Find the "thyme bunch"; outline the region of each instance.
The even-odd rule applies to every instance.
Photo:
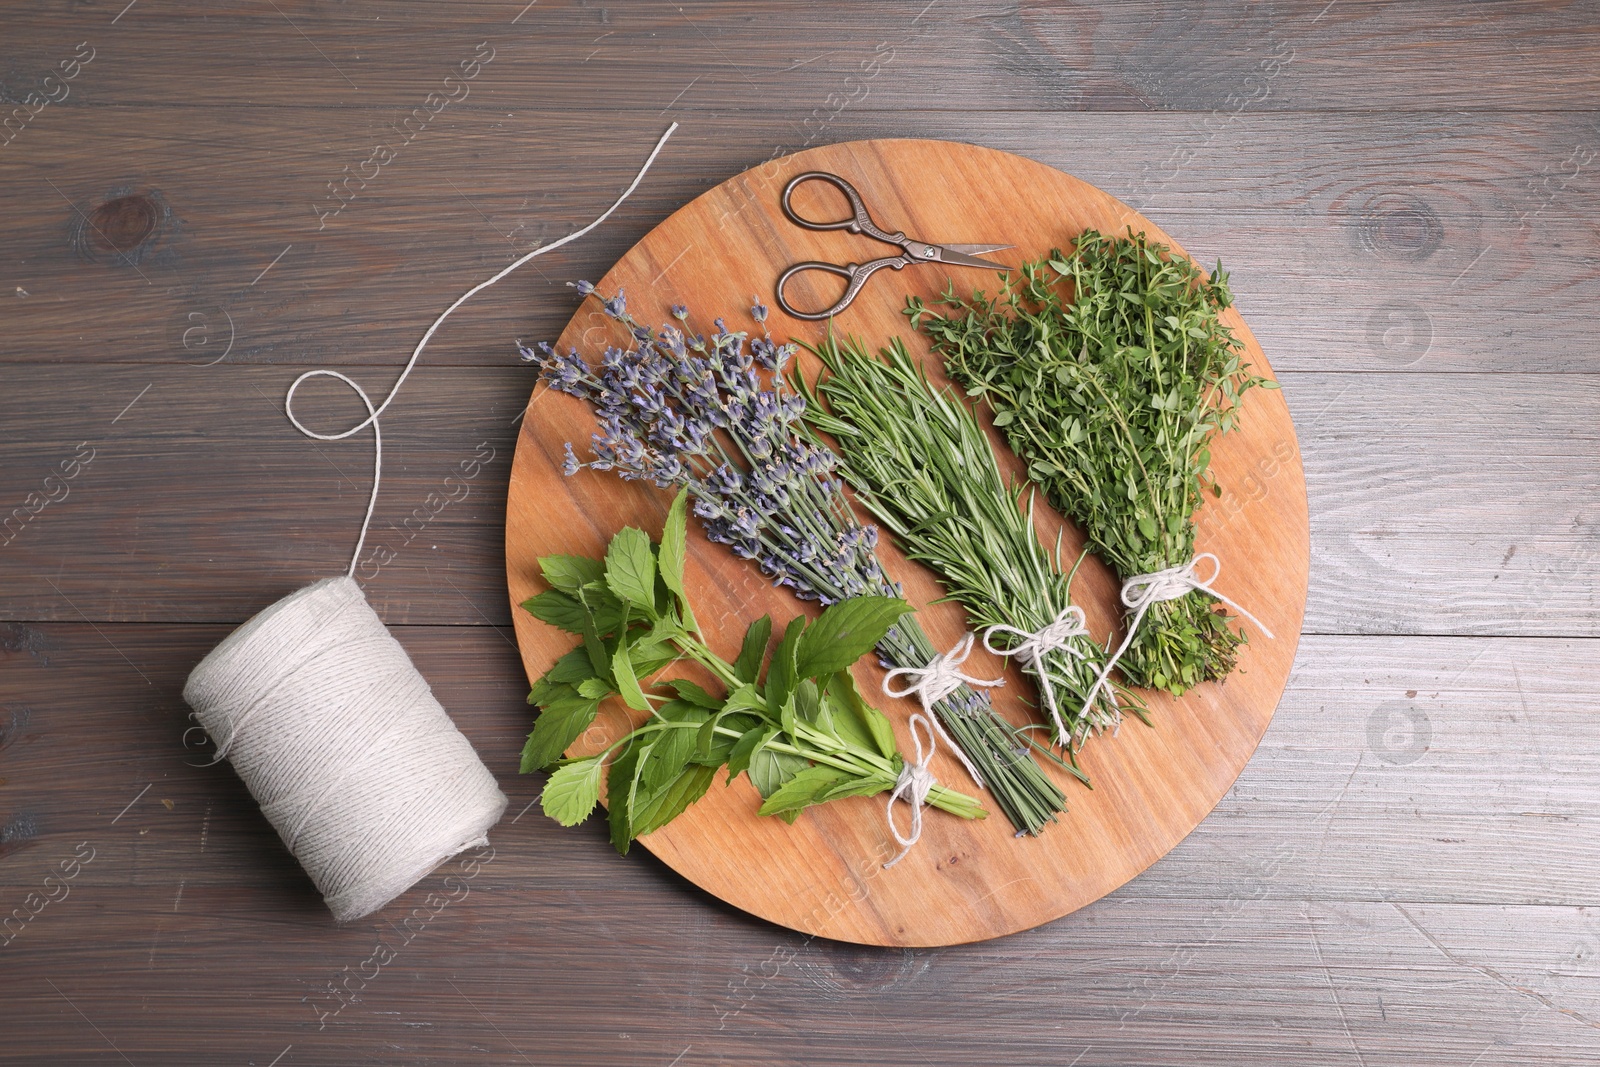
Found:
[[[1236,427],[1241,396],[1251,387],[1276,388],[1276,382],[1251,374],[1237,341],[1219,317],[1232,301],[1221,265],[1209,279],[1195,264],[1141,234],[1113,237],[1090,230],[1080,236],[1070,257],[1057,252],[1023,266],[1019,284],[1009,276],[997,296],[958,297],[948,288],[936,312],[913,298],[906,311],[914,327],[928,335],[952,377],[994,412],[995,422],[1053,504],[1083,527],[1092,549],[1126,579],[1189,563],[1195,554],[1195,514],[1206,490],[1221,495],[1210,472],[1209,439]],[[1233,669],[1244,634],[1231,631],[1215,599],[1199,592],[1152,606],[1118,666],[1130,684],[1181,693],[1201,681],[1221,679]]]

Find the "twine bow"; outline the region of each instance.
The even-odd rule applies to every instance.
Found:
[[[1055,725],[1059,743],[1065,746],[1070,743],[1070,737],[1059,712],[1052,684],[1044,665],[1044,657],[1050,652],[1061,651],[1081,659],[1085,656],[1074,644],[1077,638],[1090,636],[1082,608],[1070,604],[1060,612],[1053,621],[1034,633],[1004,624],[991,625],[983,633],[984,648],[1001,657],[1014,657],[1024,666],[1030,668],[1039,680],[1044,702]],[[1007,633],[1022,639],[1011,648],[997,648],[991,642],[995,633]]]
[[[891,669],[885,677],[882,686],[883,692],[891,697],[902,698],[916,695],[927,715],[925,719],[938,739],[946,743],[958,757],[969,774],[980,787],[985,784],[981,775],[961,748],[946,732],[933,711],[933,705],[952,694],[964,684],[992,688],[1004,685],[1004,679],[979,679],[966,674],[960,669],[971,653],[976,636],[969,632],[946,653],[934,657],[926,666],[918,668],[906,667]],[[893,680],[902,675],[911,680],[903,690],[892,687]]]
[[[901,849],[895,857],[884,864],[885,869],[891,867],[905,857],[920,838],[922,827],[922,809],[936,780],[927,766],[937,747],[936,735],[939,728],[930,717],[914,712],[909,721],[912,737],[915,747],[915,760],[905,760],[897,782],[887,801],[886,816],[890,831]],[[911,807],[909,832],[903,835],[898,828],[894,815],[895,804],[902,799]],[[925,747],[920,727],[927,732],[927,743]]]
[[[1127,579],[1122,585],[1121,600],[1126,608],[1134,612],[1125,637],[1116,651],[1108,660],[1090,689],[1079,716],[1085,715],[1099,690],[1106,682],[1111,671],[1131,643],[1139,625],[1152,604],[1180,599],[1192,591],[1203,592],[1228,605],[1255,624],[1268,639],[1274,639],[1272,632],[1257,618],[1246,609],[1213,588],[1212,584],[1220,575],[1220,560],[1211,552],[1198,554],[1186,564]],[[1209,560],[1213,566],[1211,577],[1204,579],[1196,577],[1197,566],[1203,560]]]

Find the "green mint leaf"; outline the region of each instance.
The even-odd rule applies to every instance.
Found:
[[[693,761],[712,767],[718,767],[728,762],[735,745],[745,732],[757,729],[763,725],[759,719],[746,713],[730,712],[725,709],[706,722],[697,733]],[[719,732],[719,727],[727,731],[736,731],[738,736],[730,736],[724,732]]]
[[[877,777],[864,777],[860,778],[847,778],[819,795],[816,802],[822,803],[853,796],[873,796],[893,789],[893,781]]]
[[[560,758],[564,752],[593,722],[600,702],[579,697],[555,702],[545,707],[537,719],[523,750],[520,771],[525,774],[546,767]]]
[[[749,728],[734,744],[728,755],[727,764],[728,769],[727,782],[730,786],[735,777],[749,768],[753,755],[765,741],[778,733],[762,724],[758,724]]]
[[[785,753],[776,752],[767,747],[761,747],[752,757],[747,772],[753,784],[764,798],[770,796],[802,770],[809,766],[807,761],[799,757]]]
[[[646,760],[641,780],[642,787],[653,790],[660,788],[677,776],[691,760],[695,754],[698,730],[683,728],[660,730]],[[667,703],[658,711],[658,717],[666,721],[699,724],[710,720],[711,712],[683,701],[674,700]]]
[[[822,795],[839,784],[847,777],[846,772],[835,768],[822,766],[809,766],[793,775],[777,789],[765,798],[757,813],[764,816],[779,815],[798,815],[804,808],[819,802]]]
[[[665,683],[675,690],[681,699],[704,708],[715,710],[721,709],[725,702],[713,697],[697,684],[683,679],[675,679]]]
[[[817,723],[822,709],[821,693],[815,681],[805,677],[796,687],[793,696],[795,715],[800,721],[813,725]]]
[[[795,694],[791,693],[779,711],[779,721],[781,729],[791,738],[797,737],[795,707],[796,703]]]
[[[603,576],[603,567],[600,561],[586,557],[573,555],[553,555],[541,558],[537,561],[543,578],[554,589],[576,597],[580,588],[588,583],[601,580]]]
[[[641,793],[636,797],[631,817],[631,832],[636,836],[647,834],[670,822],[706,793],[715,775],[715,768],[691,764],[664,788]]]
[[[734,666],[736,676],[743,682],[756,682],[772,634],[772,619],[764,615],[748,628],[744,637],[741,649]]]
[[[576,648],[559,658],[553,666],[543,675],[542,681],[554,684],[575,684],[595,676],[586,652],[582,647]]]
[[[644,532],[634,527],[625,527],[612,540],[607,550],[605,562],[605,584],[617,598],[648,614],[652,620],[656,614],[654,592],[656,577],[656,563],[650,540]]]
[[[894,758],[898,751],[892,726],[886,716],[879,710],[865,701],[857,686],[853,675],[846,671],[840,671],[833,676],[828,685],[828,694],[839,707],[841,713],[833,719],[837,733],[843,738],[860,742],[864,732],[867,748],[874,749],[885,758]]]
[[[660,543],[659,560],[661,578],[669,589],[676,594],[687,612],[687,597],[684,585],[684,572],[687,530],[686,513],[688,494],[687,490],[681,490],[676,496],[667,515]]]
[[[545,785],[540,797],[543,813],[563,826],[571,827],[585,820],[598,802],[601,783],[602,759],[597,756],[567,764],[555,770]]]
[[[607,773],[607,802],[610,839],[613,846],[621,855],[626,855],[633,837],[630,800],[633,790],[637,766],[642,746],[636,743],[626,747],[620,756],[612,761]]]
[[[577,600],[562,591],[548,590],[524,601],[521,606],[539,620],[570,633],[582,634],[585,620],[589,617],[589,611]]]
[[[865,596],[842,601],[828,607],[817,621],[807,628],[800,640],[795,670],[798,677],[819,678],[847,668],[878,644],[897,620],[913,610],[905,601],[893,597]]]
[[[528,704],[543,707],[553,703],[557,700],[578,695],[578,690],[571,685],[564,683],[553,683],[548,681],[548,673],[533,685],[527,699]]]
[[[748,683],[733,691],[722,705],[726,711],[752,711],[764,716],[768,713],[765,697],[758,687]]]
[[[611,664],[612,655],[602,639],[592,614],[585,617],[583,629],[584,648],[595,676],[604,679],[612,679]]]
[[[636,676],[627,644],[627,634],[619,635],[617,653],[611,658],[611,669],[617,683],[617,690],[628,707],[636,711],[650,711],[651,707]]]
[[[796,653],[806,627],[805,616],[797,616],[790,621],[769,663],[765,687],[768,709],[775,716],[781,712],[799,678],[796,669]]]

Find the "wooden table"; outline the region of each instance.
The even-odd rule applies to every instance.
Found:
[[[1590,1064],[1600,1052],[1600,625],[1597,478],[1600,161],[1600,16],[1591,5],[1250,4],[848,3],[235,4],[214,11],[118,0],[9,6],[0,55],[0,254],[0,517],[0,915],[37,911],[0,937],[0,1064],[748,1064],[1411,1065]],[[967,948],[886,952],[805,939],[721,906],[642,853],[615,857],[598,825],[565,832],[527,808],[541,782],[516,775],[527,685],[510,639],[501,540],[510,450],[531,382],[510,341],[555,337],[575,306],[565,280],[596,276],[676,206],[737,171],[808,144],[890,135],[967,140],[1031,156],[1123,197],[1208,263],[1220,255],[1294,411],[1312,499],[1313,585],[1296,673],[1260,751],[1214,814],[1166,859],[1105,900],[1042,929]],[[450,320],[386,420],[387,480],[373,531],[396,555],[363,581],[368,594],[513,799],[489,855],[450,864],[377,918],[338,928],[230,771],[186,746],[182,678],[232,626],[288,590],[343,567],[368,490],[369,444],[308,442],[283,420],[282,391],[303,368],[335,365],[383,392],[427,320],[515,254],[581,226],[609,202],[670,119],[684,124],[636,196],[607,225],[478,298]],[[399,928],[447,874],[466,879],[468,895]],[[355,407],[336,397],[318,416],[341,426]]]

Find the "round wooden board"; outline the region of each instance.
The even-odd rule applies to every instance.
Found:
[[[682,876],[738,908],[801,932],[851,942],[890,946],[954,945],[1017,932],[1068,914],[1125,883],[1171,849],[1214,807],[1244,767],[1271,719],[1293,663],[1308,587],[1309,537],[1304,475],[1291,420],[1281,391],[1248,392],[1240,429],[1213,444],[1213,466],[1225,493],[1201,511],[1199,547],[1223,561],[1217,588],[1251,609],[1277,636],[1271,641],[1255,632],[1226,683],[1201,685],[1178,700],[1151,693],[1152,728],[1134,721],[1086,746],[1081,759],[1094,790],[1061,778],[1071,809],[1039,837],[1017,839],[1001,814],[973,823],[930,810],[919,846],[891,870],[881,865],[895,851],[885,823],[884,797],[847,799],[808,810],[793,826],[754,814],[760,800],[745,778],[712,790],[673,823],[641,841]],[[1010,242],[1017,247],[992,257],[1011,264],[1066,246],[1086,227],[1117,234],[1130,226],[1178,248],[1166,234],[1120,201],[1064,173],[1015,155],[963,144],[911,139],[834,144],[778,159],[734,177],[683,207],[638,243],[599,283],[605,294],[625,287],[629,309],[641,322],[666,322],[671,304],[686,303],[707,332],[711,317],[725,316],[730,329],[748,329],[752,293],[769,305],[775,338],[817,339],[825,327],[783,316],[770,295],[776,275],[796,260],[850,261],[891,254],[886,245],[845,233],[803,231],[784,220],[777,202],[788,177],[806,170],[832,170],[856,185],[880,225],[943,243]],[[584,404],[540,386],[532,394],[515,456],[507,512],[508,579],[520,650],[530,678],[539,676],[574,640],[515,607],[542,588],[535,559],[554,552],[599,556],[615,531],[632,523],[658,536],[670,494],[589,470],[567,479],[560,471],[565,441],[583,453],[594,423]],[[695,611],[721,653],[732,659],[747,622],[769,612],[780,626],[803,605],[695,530],[691,534],[688,574]],[[898,335],[917,353],[928,354],[900,312],[908,294],[934,298],[952,274],[962,290],[997,282],[989,273],[929,266],[879,272],[834,327],[877,346]],[[886,546],[880,551],[938,648],[950,647],[965,628],[957,605],[929,603],[943,594],[931,574]],[[1117,583],[1107,568],[1090,559],[1073,589],[1099,639],[1117,626]],[[581,307],[558,341],[595,359],[603,344],[623,342],[621,331],[590,302]],[[626,710],[613,700],[574,751],[590,751],[627,727]],[[1032,685],[1012,670],[995,704],[1019,722],[1028,719]],[[1242,319],[1232,309],[1226,314],[1259,374],[1271,367]],[[973,791],[959,765],[942,751],[932,767],[942,782]],[[909,703],[882,697],[876,701],[890,716],[907,751]],[[979,650],[965,668],[978,676],[997,676],[1005,666]],[[878,692],[882,671],[865,663],[856,667],[864,692]],[[816,212],[842,209],[820,191],[795,203]],[[1043,535],[1053,540],[1062,521],[1053,513],[1039,517]],[[1063,544],[1075,556],[1082,537],[1068,525]]]

